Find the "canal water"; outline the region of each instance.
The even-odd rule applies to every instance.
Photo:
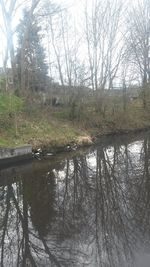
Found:
[[[6,167],[0,170],[0,267],[10,267],[24,266],[55,267],[150,267],[150,132],[145,132],[138,135],[131,135],[111,137],[101,139],[98,145],[90,148],[71,153],[45,157],[40,160],[34,160],[23,165]]]

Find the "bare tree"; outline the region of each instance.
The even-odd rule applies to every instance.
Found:
[[[62,69],[62,63],[60,54],[60,50],[59,47],[58,42],[56,42],[57,39],[54,33],[55,32],[54,30],[54,26],[52,18],[52,16],[50,16],[49,21],[50,30],[51,34],[51,41],[54,52],[56,58],[57,66],[59,74],[60,81],[62,86],[64,85],[64,79]]]
[[[85,31],[87,47],[87,54],[90,73],[91,83],[93,90],[102,89],[106,87],[111,88],[113,87],[113,81],[115,77],[120,63],[122,50],[121,48],[120,37],[118,34],[122,4],[118,1],[111,1],[109,0],[105,1],[93,0],[90,7],[88,1],[86,1],[85,16]]]
[[[16,4],[17,0],[14,0],[10,1],[10,3],[8,7],[7,6],[7,1],[1,0],[0,1],[0,3],[2,11],[5,28],[4,32],[5,31],[7,42],[7,50],[5,60],[5,65],[3,66],[6,66],[8,58],[8,53],[10,53],[11,63],[12,67],[14,63],[14,51],[13,38],[12,21],[16,6]]]
[[[55,68],[56,72],[57,71],[61,85],[65,85],[73,86],[77,85],[77,81],[78,81],[80,65],[79,54],[80,38],[77,32],[76,26],[73,22],[67,9],[65,8],[60,7],[58,14],[50,15],[48,19],[47,20],[48,26],[47,24],[47,29],[49,32],[49,36],[50,36],[49,40],[51,48],[52,57],[53,57],[56,64],[54,65],[53,63],[53,73]],[[72,23],[69,22],[71,21]]]
[[[9,56],[10,58],[11,66],[13,74],[13,78],[14,80],[15,66],[15,62],[14,58],[15,58],[14,54],[14,50],[13,37],[14,33],[12,25],[13,18],[16,11],[16,8],[17,0],[10,0],[8,5],[8,1],[2,0],[0,0],[0,2],[1,12],[3,17],[3,21],[4,27],[3,32],[5,36],[6,40],[6,47],[4,59],[4,67],[5,73],[7,73],[6,70],[7,63]],[[7,81],[7,76],[6,79]]]
[[[23,6],[27,5],[28,4],[28,0],[21,1],[19,0],[0,0],[0,6],[2,17],[2,24],[1,28],[3,35],[3,39],[4,37],[6,41],[3,50],[4,58],[3,62],[3,66],[6,76],[6,90],[7,88],[7,68],[8,60],[10,60],[11,67],[12,71],[13,80],[13,84],[14,86],[15,74],[16,65],[15,58],[14,38],[15,32],[15,28],[14,24],[15,16],[19,10],[21,10]]]
[[[134,66],[134,71],[140,76],[142,88],[143,88],[143,104],[145,108],[147,104],[148,90],[150,79],[150,65],[149,67],[150,61],[150,3],[148,0],[144,0],[144,1],[139,0],[128,9],[127,26],[128,32],[127,36],[126,41],[128,45],[128,49],[130,52],[130,61]]]

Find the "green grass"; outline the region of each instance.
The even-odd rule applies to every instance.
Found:
[[[23,100],[20,98],[12,94],[0,93],[0,112],[1,116],[3,114],[8,114],[21,111],[23,107]]]
[[[125,110],[124,112],[122,103],[112,103],[106,106],[105,115],[96,110],[94,104],[84,105],[78,117],[78,107],[76,107],[76,115],[72,121],[69,115],[70,107],[60,107],[52,109],[51,107],[43,107],[28,105],[20,98],[13,95],[8,95],[0,93],[0,146],[15,146],[29,143],[36,147],[44,146],[45,147],[60,147],[76,140],[78,136],[92,135],[93,136],[101,134],[112,133],[122,130],[131,130],[141,128],[150,127],[150,109],[144,110],[142,106],[142,101],[138,100],[128,104],[126,112]]]
[[[10,119],[6,119],[5,115],[5,125],[7,120],[7,125],[3,126],[0,130],[0,146],[15,146],[27,143],[33,144],[33,147],[46,146],[58,147],[63,146],[73,141],[80,135],[85,135],[85,131],[81,130],[74,126],[70,122],[66,122],[54,119],[48,114],[42,113],[38,110],[35,117],[35,112],[33,117],[32,115],[29,116],[25,113],[18,114],[17,119],[17,135],[16,132],[16,128],[14,125],[12,118],[9,124]]]

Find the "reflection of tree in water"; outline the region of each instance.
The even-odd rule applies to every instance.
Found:
[[[92,266],[99,266],[99,264],[111,264],[111,266],[117,266],[119,257],[122,258],[122,255],[129,253],[129,241],[127,236],[124,227],[128,219],[126,215],[127,208],[127,203],[122,201],[124,197],[124,193],[118,180],[115,176],[115,167],[117,150],[114,153],[113,163],[109,163],[106,151],[105,153],[102,147],[97,151],[97,157],[96,170],[93,174],[89,166],[88,166],[86,158],[82,157],[77,159],[73,159],[71,163],[72,175],[66,178],[66,183],[64,197],[66,204],[64,208],[64,200],[63,202],[63,210],[65,210],[67,221],[63,216],[63,227],[65,223],[66,231],[71,223],[73,226],[74,231],[78,222],[78,228],[80,232],[77,239],[83,239],[86,244],[85,246],[93,249],[94,256],[91,258],[95,261],[89,264],[98,264]],[[73,211],[72,217],[69,210]],[[72,202],[72,208],[69,207]],[[123,248],[120,250],[121,246],[122,244]],[[65,197],[69,195],[69,198]]]
[[[28,203],[30,207],[30,210],[31,220],[35,228],[38,232],[44,236],[48,233],[50,227],[55,215],[54,205],[55,199],[55,182],[53,173],[51,170],[46,176],[46,177],[41,176],[39,177],[30,177],[30,179],[24,179],[23,185],[24,189],[24,193],[26,197]]]
[[[124,266],[125,262],[124,263],[124,258],[131,257],[131,245],[132,231],[130,231],[129,224],[130,215],[129,212],[130,207],[127,200],[124,182],[121,172],[124,170],[118,170],[118,164],[121,159],[122,155],[121,149],[116,149],[115,147],[111,150],[112,154],[111,158],[109,157],[105,148],[100,147],[100,148],[97,152],[97,168],[95,184],[95,193],[96,191],[95,200],[95,242],[97,266]],[[124,169],[123,162],[121,162]]]
[[[139,177],[135,180],[136,192],[136,200],[134,209],[135,215],[135,222],[142,235],[141,234],[141,239],[145,238],[145,243],[143,246],[149,247],[150,243],[150,229],[149,225],[150,219],[150,141],[149,137],[144,140],[142,149],[141,160],[143,161],[142,170],[141,176]]]
[[[116,143],[110,147],[100,145],[95,151],[88,154],[81,154],[70,159],[63,160],[63,165],[54,166],[40,172],[33,172],[29,177],[25,177],[12,185],[11,183],[6,186],[0,188],[0,207],[1,211],[0,218],[1,262],[0,266],[26,266],[28,262],[32,266],[58,266],[79,267],[83,266],[96,267],[100,266],[117,267],[134,266],[134,254],[139,250],[141,246],[148,246],[150,238],[149,222],[150,218],[150,184],[149,167],[150,149],[149,140],[147,137],[141,144],[139,152],[134,151],[134,144],[129,146],[127,141],[123,146]]]
[[[48,231],[48,227],[51,223],[54,216],[54,194],[55,185],[54,178],[51,171],[46,173],[46,177],[40,175],[40,174],[34,175],[29,178],[24,178],[16,183],[5,186],[5,194],[2,199],[3,200],[0,204],[1,212],[0,226],[1,254],[1,261],[0,266],[43,266],[47,266],[47,264],[52,264],[52,266],[61,266],[55,254],[55,246],[50,244],[48,245],[45,236]],[[33,220],[34,230],[32,226],[31,220]],[[33,196],[29,195],[33,192]]]
[[[80,229],[80,233],[75,232],[75,236],[72,236],[74,243],[77,238],[79,243],[84,242],[85,247],[93,250],[93,256],[89,253],[89,257],[94,261],[90,262],[89,266],[126,266],[128,261],[132,267],[134,259],[133,254],[137,246],[137,240],[139,238],[135,220],[135,204],[137,201],[137,193],[135,184],[137,179],[141,178],[141,166],[144,164],[141,158],[137,159],[134,157],[134,153],[128,148],[128,144],[120,147],[116,146],[110,149],[111,151],[111,155],[109,155],[109,149],[101,146],[97,149],[96,162],[96,167],[93,172],[87,158],[82,157],[74,159],[67,163],[67,172],[69,175],[65,177],[64,189],[64,196],[61,208],[63,209],[63,215],[62,220],[63,222],[59,228],[63,225],[63,229],[68,233],[69,226],[72,225],[72,229]],[[137,173],[137,167],[138,169],[138,176]],[[72,234],[74,232],[70,230]]]

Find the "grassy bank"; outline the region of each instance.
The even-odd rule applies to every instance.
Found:
[[[79,116],[71,117],[72,107],[47,107],[39,105],[34,106],[25,103],[25,101],[15,96],[0,94],[0,146],[16,146],[28,143],[33,145],[33,147],[43,147],[50,148],[63,147],[70,143],[77,143],[80,145],[90,143],[89,136],[92,137],[99,136],[110,133],[123,132],[127,132],[127,131],[150,127],[150,110],[144,110],[142,106],[142,102],[139,100],[129,103],[127,109],[123,111],[122,105],[118,105],[114,110],[114,106],[109,106],[104,114],[94,109],[94,107],[89,105],[80,111],[78,107],[77,108]]]
[[[53,119],[50,117],[45,116],[39,112],[37,112],[29,116],[24,113],[20,113],[17,117],[17,121],[13,122],[13,120],[8,117],[5,121],[5,126],[0,128],[0,146],[15,146],[27,143],[31,144],[35,147],[43,146],[58,147],[64,146],[71,142],[75,142],[76,138],[81,135],[86,135],[86,132],[83,131],[74,126],[69,122],[62,122],[58,120]]]
[[[28,104],[23,100],[13,95],[0,94],[0,147],[12,146],[12,147],[28,143],[33,145],[33,147],[45,146],[54,147],[62,147],[71,142],[75,142],[78,136],[82,136],[88,134],[84,130],[77,127],[69,121],[57,119],[52,112],[48,109],[39,105],[34,107]]]

